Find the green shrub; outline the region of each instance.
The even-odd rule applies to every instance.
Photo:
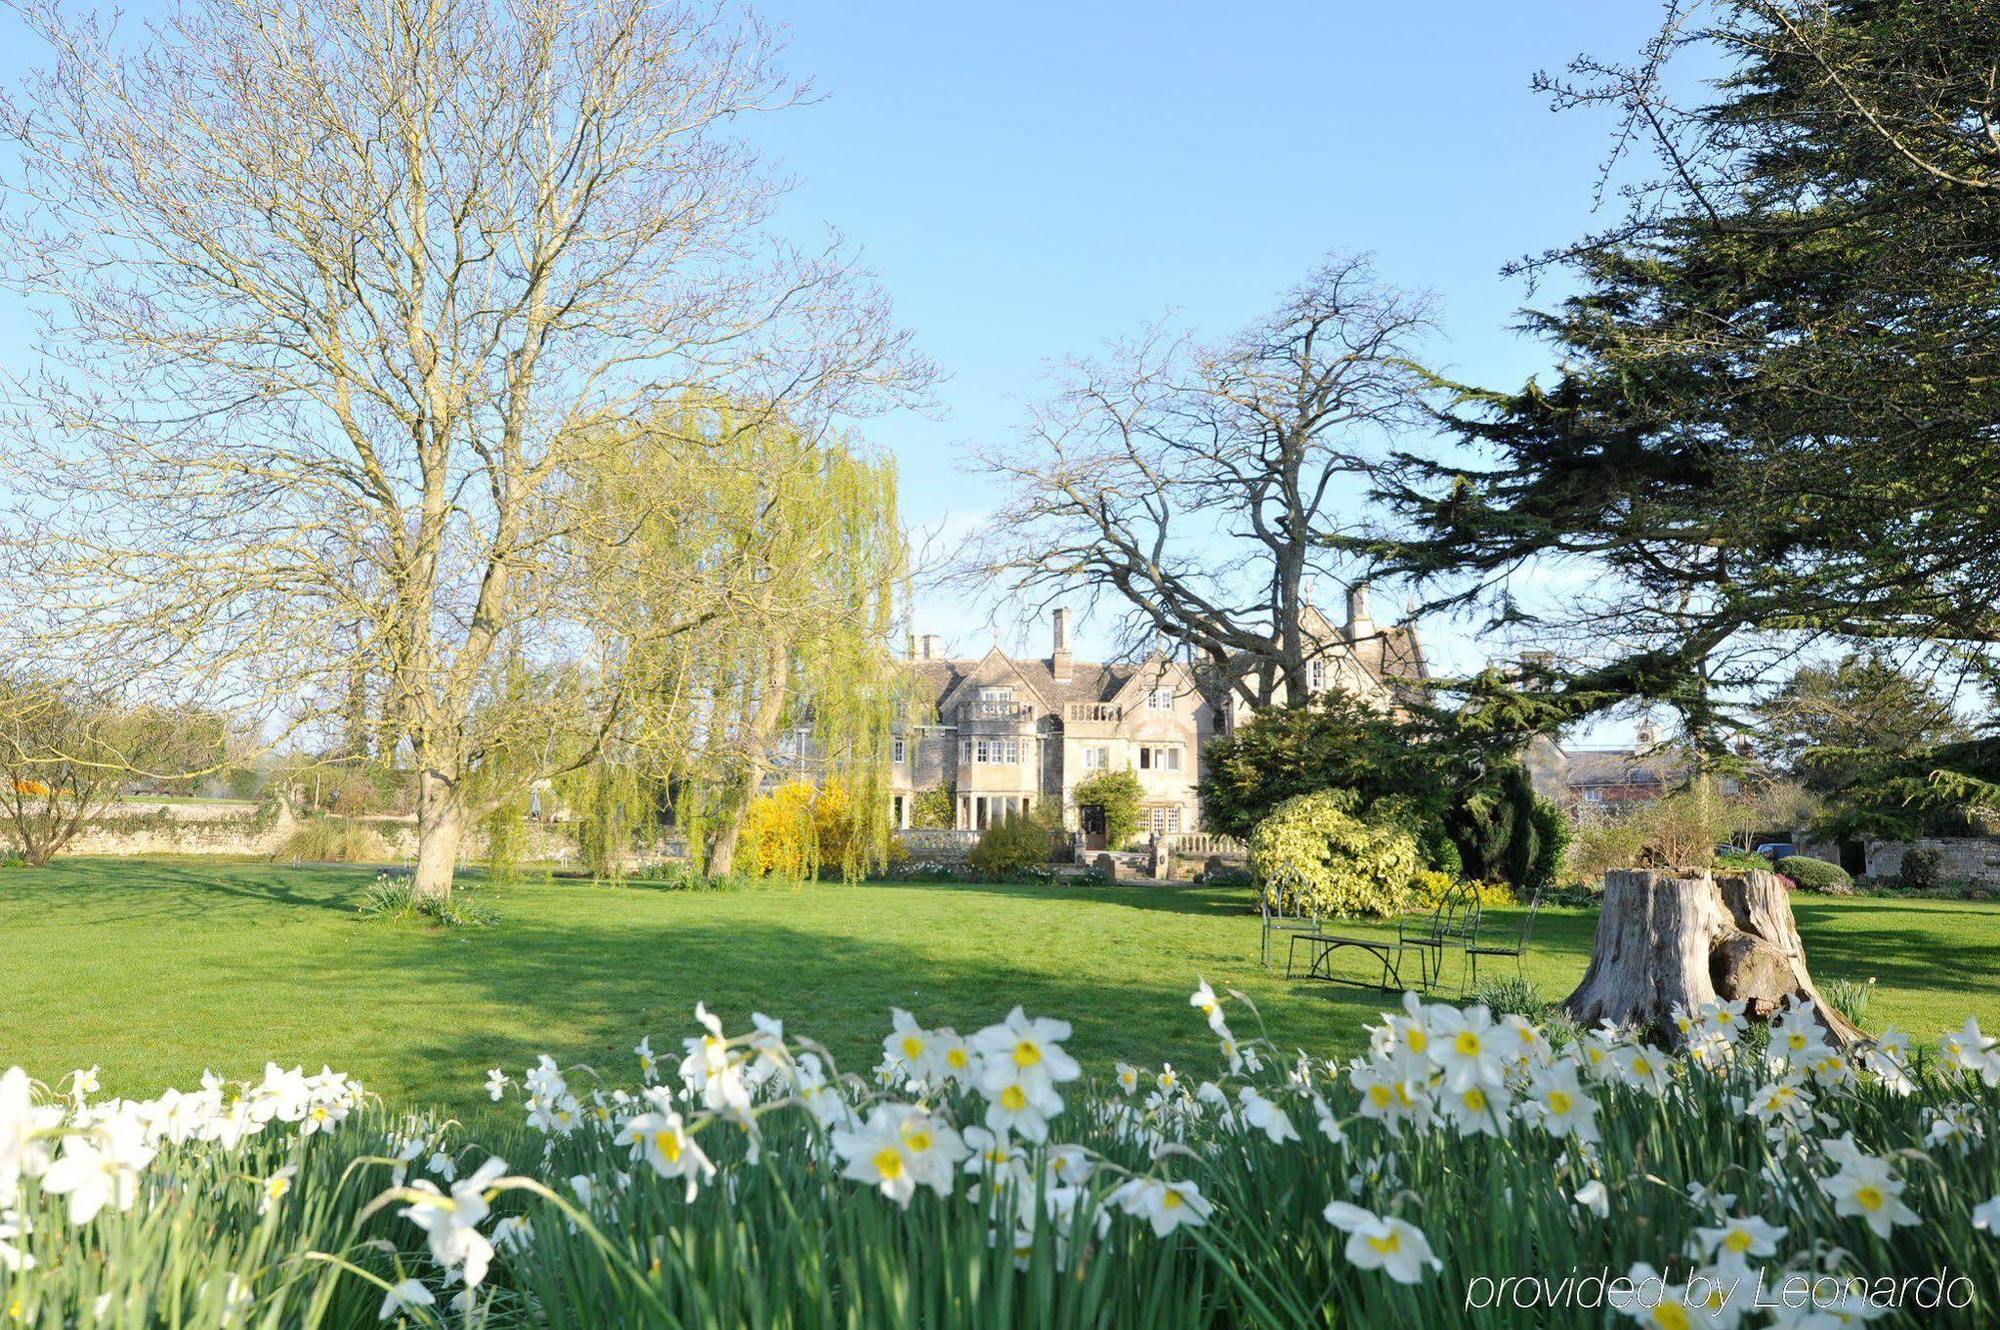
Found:
[[[487,926],[498,922],[497,914],[477,901],[462,887],[443,900],[430,899],[420,900],[413,893],[411,876],[381,872],[369,887],[363,889],[357,905],[357,914],[371,919],[426,920],[448,927]]]
[[[1802,855],[1792,855],[1780,859],[1776,865],[1777,871],[1790,878],[1803,890],[1836,895],[1852,894],[1853,888],[1852,877],[1836,863]]]
[[[1905,853],[1897,875],[1898,884],[1909,889],[1930,891],[1938,888],[1942,881],[1942,856],[1938,851],[1926,849],[1911,849]]]
[[[954,827],[956,818],[954,787],[945,785],[915,793],[912,797],[909,822],[912,828],[931,829],[944,829]]]
[[[1390,916],[1413,905],[1421,860],[1414,837],[1399,827],[1364,823],[1354,814],[1358,800],[1353,791],[1335,790],[1297,796],[1284,802],[1253,830],[1249,845],[1251,869],[1262,886],[1282,885],[1304,908],[1319,914]]]
[[[1020,872],[1049,863],[1054,856],[1060,827],[1046,811],[1053,805],[1044,803],[1029,812],[1008,814],[988,828],[968,856],[968,865],[981,874],[1002,875]]]
[[[1874,989],[1875,980],[1871,978],[1865,981],[1834,979],[1823,983],[1820,990],[1830,1006],[1858,1026],[1863,1025]]]
[[[1128,769],[1115,772],[1104,772],[1080,782],[1073,790],[1073,802],[1079,807],[1097,807],[1103,812],[1108,846],[1119,850],[1132,840],[1140,827],[1140,804],[1144,791],[1136,774]]]
[[[318,816],[304,819],[271,856],[275,860],[326,863],[380,862],[390,856],[382,838],[365,825],[337,816]]]

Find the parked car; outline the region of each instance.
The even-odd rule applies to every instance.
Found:
[[[1796,846],[1790,843],[1764,843],[1755,847],[1755,853],[1770,859],[1774,865],[1780,860],[1798,853]]]

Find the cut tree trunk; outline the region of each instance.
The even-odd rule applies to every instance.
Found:
[[[1788,999],[1812,1001],[1831,1044],[1844,1051],[1868,1036],[1823,1000],[1810,975],[1783,881],[1773,873],[1758,871],[1715,878],[1706,871],[1615,870],[1608,873],[1591,961],[1582,982],[1563,1005],[1585,1027],[1608,1021],[1675,1048],[1684,1042],[1672,1016],[1677,1005],[1692,1013],[1709,1000],[1743,1001],[1747,1017],[1769,1021]]]

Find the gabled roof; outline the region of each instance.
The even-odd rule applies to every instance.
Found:
[[[978,659],[918,659],[904,663],[917,682],[917,700],[942,713],[963,687],[1017,681],[1052,712],[1068,702],[1113,702],[1143,674],[1149,674],[1150,661],[1137,664],[1107,664],[1079,661],[1073,662],[1068,680],[1057,682],[1047,659],[1021,659],[1010,657],[996,647]],[[1188,682],[1185,667],[1173,665],[1178,680]]]
[[[1563,750],[1565,784],[1573,788],[1617,786],[1667,786],[1677,783],[1686,773],[1689,766],[1684,755],[1667,751],[1605,750]]]

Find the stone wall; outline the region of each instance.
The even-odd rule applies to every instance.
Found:
[[[288,808],[216,801],[185,803],[123,803],[82,830],[62,852],[62,856],[128,857],[206,855],[242,858],[268,858],[278,854],[300,824]],[[352,819],[378,836],[385,864],[414,862],[417,843],[415,818],[390,816]],[[522,857],[531,862],[566,862],[575,855],[574,845],[559,826],[537,823],[530,825]],[[468,831],[461,845],[461,862],[479,862],[486,856],[486,837],[477,828]],[[9,829],[0,822],[0,854],[18,848]],[[660,852],[671,855],[672,847],[662,846]]]
[[[1940,856],[1939,879],[1944,882],[1968,882],[1986,886],[2000,886],[2000,839],[1980,838],[1926,838],[1908,842],[1873,841],[1866,846],[1867,874],[1874,879],[1894,878],[1899,872],[1905,857],[1914,848],[1935,851]]]

